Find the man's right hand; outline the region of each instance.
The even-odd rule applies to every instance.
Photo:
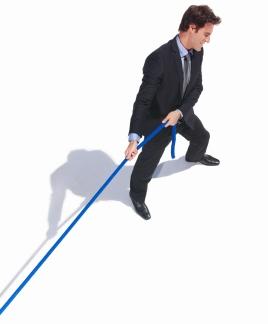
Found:
[[[136,156],[138,152],[137,147],[138,142],[136,141],[131,141],[128,146],[126,150],[125,151],[125,158],[129,160],[132,160]]]

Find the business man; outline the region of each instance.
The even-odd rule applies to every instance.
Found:
[[[148,56],[143,67],[143,79],[134,104],[129,131],[129,144],[125,152],[126,159],[132,160],[137,154],[137,145],[141,137],[146,136],[162,122],[166,123],[164,128],[158,135],[145,145],[136,162],[130,179],[130,197],[137,213],[147,221],[151,216],[149,210],[145,203],[147,187],[166,147],[171,140],[171,126],[176,125],[176,131],[189,141],[189,146],[185,158],[187,162],[196,162],[210,166],[214,166],[220,163],[218,159],[206,154],[210,135],[194,112],[193,108],[203,90],[201,69],[203,56],[203,45],[209,42],[214,26],[220,23],[221,19],[215,15],[207,5],[192,5],[187,9],[182,18],[179,28],[179,33],[171,40],[157,49]]]

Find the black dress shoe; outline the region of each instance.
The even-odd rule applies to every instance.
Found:
[[[130,196],[131,199],[136,212],[137,212],[137,214],[141,216],[143,219],[148,220],[152,217],[151,216],[148,208],[144,202],[139,202],[132,198],[131,193]]]
[[[209,166],[216,166],[220,164],[220,161],[217,159],[209,155],[205,154],[201,159],[199,162],[202,164]]]

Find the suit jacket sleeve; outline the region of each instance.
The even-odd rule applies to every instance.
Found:
[[[193,88],[187,95],[183,100],[181,105],[179,108],[182,112],[184,116],[185,119],[187,119],[188,113],[192,112],[191,111],[191,108],[195,105],[198,100],[200,95],[203,90],[202,77],[202,73],[201,69],[203,57],[203,50],[202,48],[200,72],[199,73],[196,80],[195,85]]]
[[[142,83],[140,87],[134,103],[132,115],[130,123],[129,133],[135,133],[142,137],[142,124],[149,110],[158,88],[161,83],[163,74],[163,67],[159,53],[155,51],[147,57],[143,69],[143,74]]]

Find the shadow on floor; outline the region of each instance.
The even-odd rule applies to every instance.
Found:
[[[20,268],[12,279],[0,293],[0,297],[4,294],[17,278],[46,244],[46,243],[58,233],[56,232],[83,209],[83,208],[111,174],[118,166],[105,152],[98,150],[89,151],[85,150],[75,150],[70,152],[65,163],[57,168],[51,175],[51,194],[48,215],[48,228],[45,239],[31,255],[24,265]],[[118,201],[130,207],[131,203],[128,195],[129,189],[129,181],[133,166],[129,166],[125,165],[123,169],[117,175],[96,201],[104,201],[113,200]],[[196,163],[187,163],[183,157],[165,162],[159,164],[154,174],[153,178],[159,178],[168,176],[180,172],[184,171],[192,167]],[[60,224],[63,205],[67,189],[74,194],[84,198],[83,202],[64,220]]]

